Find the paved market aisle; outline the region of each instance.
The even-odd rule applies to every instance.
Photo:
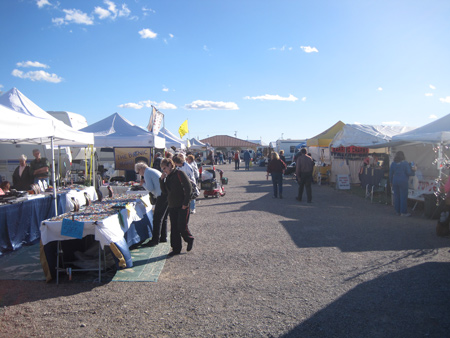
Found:
[[[407,218],[396,216],[391,206],[375,204],[344,191],[337,191],[327,186],[313,186],[313,204],[300,203],[295,200],[297,185],[293,180],[285,179],[284,199],[272,199],[272,184],[265,177],[265,168],[254,167],[249,171],[233,171],[234,165],[221,165],[229,180],[226,196],[216,199],[200,199],[196,215],[191,215],[190,228],[195,238],[193,250],[186,253],[185,244],[181,255],[168,258],[156,283],[108,283],[101,285],[66,285],[58,287],[21,281],[13,285],[7,281],[0,281],[0,290],[10,290],[2,296],[5,316],[13,329],[26,322],[25,336],[45,332],[46,336],[99,337],[104,336],[127,337],[282,337],[450,337],[450,239],[435,236],[435,222],[418,216]],[[51,325],[43,325],[51,319]]]

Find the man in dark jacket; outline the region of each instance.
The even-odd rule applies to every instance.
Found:
[[[299,186],[298,195],[296,199],[300,202],[302,199],[303,191],[306,186],[307,203],[312,203],[312,188],[311,188],[314,163],[311,157],[307,155],[306,149],[302,147],[301,154],[298,158],[296,164],[296,173],[297,179]]]

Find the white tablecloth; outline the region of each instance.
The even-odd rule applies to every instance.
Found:
[[[92,201],[96,201],[98,198],[97,194],[94,187],[90,186],[92,187],[86,187],[85,189],[81,190],[71,190],[67,193],[66,204],[66,212],[71,211],[74,209],[74,205],[72,199],[72,197],[76,199],[78,202],[80,206],[82,206],[86,205],[86,199],[84,193],[86,192],[89,196],[91,200]]]
[[[153,219],[152,210],[148,194],[141,198],[137,198],[135,202],[130,202],[128,205],[129,207],[120,211],[124,225],[121,226],[119,218],[117,214],[111,216],[100,221],[92,222],[84,222],[83,233],[83,237],[90,235],[95,235],[95,239],[100,242],[101,246],[109,245],[113,242],[116,242],[124,237],[124,233],[129,229],[132,222],[141,220],[146,213],[151,223]],[[51,241],[64,240],[70,240],[75,238],[62,235],[61,234],[62,221],[46,221],[48,220],[42,222],[40,227],[42,244],[45,245]]]

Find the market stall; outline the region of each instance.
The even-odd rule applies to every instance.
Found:
[[[91,235],[100,243],[100,248],[109,247],[116,258],[119,268],[129,268],[133,265],[128,248],[134,244],[141,242],[152,236],[152,210],[149,195],[122,195],[106,198],[101,202],[94,203],[77,212],[70,212],[49,219],[42,222],[40,227],[42,244],[45,255],[41,257],[41,261],[47,281],[55,279],[58,255],[58,242],[65,241],[75,241],[75,245],[66,245],[67,250],[64,256],[69,257],[73,256],[73,251],[78,250],[77,241]]]

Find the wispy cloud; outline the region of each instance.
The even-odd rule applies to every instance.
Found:
[[[149,100],[144,100],[146,101],[140,101],[137,103],[127,103],[119,105],[118,107],[123,108],[141,109],[144,107],[150,108],[152,106],[156,107],[158,109],[166,109],[164,110],[173,109],[177,109],[176,105],[169,103],[165,101],[157,102]]]
[[[205,45],[204,44],[203,49],[204,51],[209,52],[209,48]]]
[[[24,73],[23,71],[16,69],[14,69],[11,74],[16,77],[24,79],[28,79],[32,81],[42,81],[54,83],[58,83],[62,81],[62,78],[53,73],[54,74],[51,74],[42,70],[36,71],[31,71]]]
[[[444,98],[440,98],[439,100],[444,103],[450,103],[450,96],[448,96]]]
[[[77,9],[63,9],[64,14],[65,12],[65,17],[63,18],[53,18],[51,21],[57,25],[67,24],[71,23],[87,25],[93,25],[94,23],[93,18],[91,17],[87,14]]]
[[[317,48],[316,47],[304,46],[299,47],[305,52],[307,53],[318,52]]]
[[[152,14],[156,13],[155,10],[154,10],[150,8],[148,8],[144,6],[143,8],[142,6],[143,15],[146,16],[150,13],[154,13]]]
[[[436,87],[430,84],[429,87],[430,88],[434,90],[436,89]]]
[[[98,15],[100,19],[104,19],[109,18],[113,20],[114,20],[118,17],[128,17],[132,13],[129,9],[126,4],[122,4],[120,9],[117,8],[116,4],[112,1],[108,0],[104,0],[104,4],[108,6],[107,7],[106,9],[102,7],[97,6],[94,10],[94,13]]]
[[[239,108],[237,104],[233,102],[211,101],[197,100],[185,105],[185,108],[189,110],[239,110]]]
[[[287,97],[282,97],[278,95],[264,94],[266,95],[258,96],[252,96],[254,97],[247,96],[243,98],[246,99],[257,100],[270,101],[268,100],[272,101],[276,100],[277,101],[287,101],[294,102],[298,100],[299,99],[291,94]]]
[[[305,102],[307,98],[305,97],[304,96],[301,100],[304,102]]]
[[[430,97],[434,95],[433,93],[425,93],[425,96]]]
[[[19,62],[15,64],[19,67],[23,67],[25,68],[29,67],[44,68],[50,68],[48,65],[40,63],[41,62],[35,61],[22,61],[24,62]]]
[[[377,90],[379,91],[383,91],[383,88],[382,87],[378,87]]]
[[[381,125],[399,125],[401,124],[400,121],[386,121],[381,123],[383,124]]]
[[[168,88],[164,86],[162,90],[162,91],[167,92],[170,90]]]
[[[293,49],[293,47],[289,47],[284,46],[280,47],[273,47],[269,48],[269,50],[273,50],[286,51],[292,51]]]
[[[43,8],[46,5],[51,5],[48,0],[37,0],[36,3],[39,8]]]
[[[435,119],[438,117],[434,114],[432,114],[428,117],[431,119]]]
[[[157,33],[154,32],[149,29],[142,29],[139,33],[143,39],[153,39],[157,37]]]

